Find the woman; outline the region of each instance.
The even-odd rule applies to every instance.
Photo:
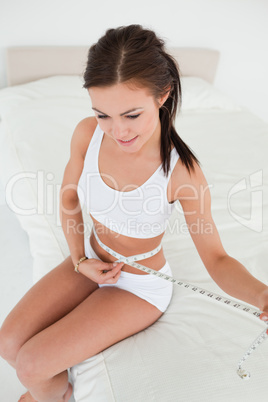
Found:
[[[61,191],[61,222],[70,250],[70,256],[38,282],[23,298],[9,315],[3,324],[0,335],[0,354],[16,369],[19,379],[30,390],[19,400],[30,401],[68,401],[72,392],[67,373],[68,368],[94,355],[117,342],[150,326],[164,313],[172,298],[172,284],[147,274],[126,263],[114,263],[118,259],[110,253],[110,249],[129,258],[140,260],[142,265],[172,275],[161,246],[161,240],[176,199],[180,201],[193,240],[203,262],[211,276],[224,291],[263,310],[262,319],[268,320],[268,288],[249,273],[241,264],[226,253],[222,245],[211,215],[210,196],[205,178],[195,156],[174,130],[174,122],[181,95],[180,79],[176,63],[165,51],[163,41],[156,37],[155,33],[138,25],[110,29],[90,50],[84,78],[96,116],[82,120],[76,128],[71,143],[71,156],[65,170]],[[85,203],[93,221],[93,230],[88,240],[81,231],[82,218],[81,203]],[[211,227],[210,233],[196,233],[196,223],[201,220]]]

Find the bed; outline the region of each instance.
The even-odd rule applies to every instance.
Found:
[[[174,286],[174,295],[168,310],[157,323],[143,331],[118,343],[71,369],[70,376],[74,384],[74,396],[76,401],[118,402],[169,401],[192,402],[199,401],[240,402],[267,401],[266,382],[268,370],[268,341],[260,346],[246,363],[253,375],[249,381],[244,381],[236,375],[236,364],[250,344],[266,326],[257,318],[181,287]],[[26,233],[33,262],[33,283],[64,259],[69,253],[58,215],[59,191],[64,169],[69,157],[70,141],[75,126],[81,119],[92,114],[90,100],[86,91],[82,87],[82,73],[85,66],[86,48],[13,48],[7,49],[8,87],[0,90],[0,178],[5,188],[7,204]],[[178,59],[182,75],[182,108],[176,122],[177,130],[185,141],[197,154],[208,182],[212,196],[212,213],[226,251],[245,265],[254,276],[268,284],[267,266],[268,248],[268,161],[266,155],[268,143],[268,125],[215,88],[213,84],[219,60],[219,52],[210,49],[174,48],[169,51]],[[189,235],[178,201],[163,239],[165,254],[172,268],[174,277],[225,296],[207,273]],[[92,223],[83,210],[84,219],[89,232]],[[198,230],[206,230],[201,220]]]

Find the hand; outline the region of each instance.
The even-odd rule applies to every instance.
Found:
[[[91,258],[84,261],[79,264],[79,272],[98,284],[113,284],[117,282],[121,274],[121,270],[124,264],[123,262],[117,263],[108,263],[92,258]]]
[[[260,298],[262,307],[261,310],[264,312],[260,315],[260,319],[268,324],[268,289],[265,289],[261,294]],[[267,333],[268,335],[268,331],[267,329]]]
[[[266,310],[260,315],[260,319],[265,322],[266,322],[267,326],[268,324],[268,308],[266,308]],[[268,328],[266,332],[267,334],[268,336]]]

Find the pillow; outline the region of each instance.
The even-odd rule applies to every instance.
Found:
[[[92,113],[87,92],[82,89],[81,79],[77,77],[54,77],[15,87],[0,90],[0,114],[1,118],[0,131],[0,163],[1,179],[6,189],[6,199],[9,206],[16,214],[23,228],[29,236],[30,250],[33,257],[33,274],[35,282],[48,272],[69,255],[69,249],[61,227],[59,216],[59,192],[65,167],[69,157],[70,142],[74,129],[78,122]]]
[[[83,80],[81,76],[55,76],[46,78],[20,85],[5,88],[0,90],[0,116],[6,113],[9,109],[28,101],[36,99],[51,99],[71,97],[88,99],[89,96],[86,89],[83,88]]]
[[[181,81],[182,89],[182,105],[181,110],[182,112],[192,110],[209,110],[213,109],[226,110],[232,110],[236,111],[241,109],[230,97],[226,95],[209,83],[202,79],[197,77],[182,77]]]

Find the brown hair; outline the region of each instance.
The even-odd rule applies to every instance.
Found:
[[[162,166],[166,176],[170,167],[170,156],[172,142],[179,153],[182,162],[186,167],[190,173],[194,168],[194,162],[199,163],[196,157],[191,150],[179,136],[175,129],[174,124],[177,112],[181,104],[181,85],[179,72],[179,68],[174,58],[165,51],[164,46],[164,41],[156,36],[152,30],[145,29],[140,25],[130,25],[107,30],[105,34],[94,44],[89,49],[86,69],[84,73],[84,88],[112,86],[118,83],[133,83],[143,87],[148,88],[151,94],[156,100],[159,99],[169,92],[169,96],[160,109],[159,113],[161,124],[161,152]]]

